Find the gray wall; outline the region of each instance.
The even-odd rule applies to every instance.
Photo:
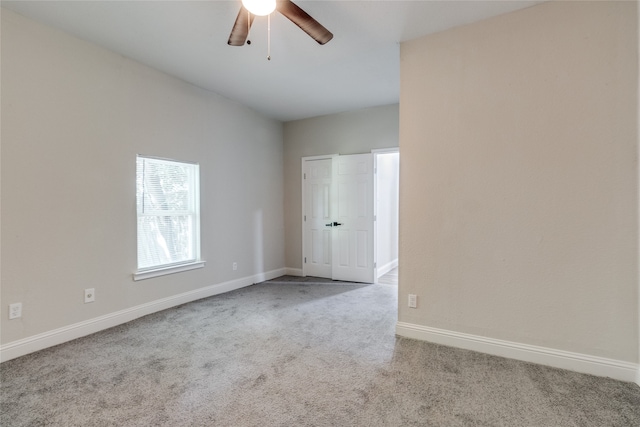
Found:
[[[419,306],[413,310],[400,303],[399,321],[424,326],[637,363],[638,359],[638,8],[635,2],[551,2],[405,43],[401,47],[401,136],[400,269],[399,300],[405,302],[409,293],[418,294]]]
[[[170,296],[267,271],[284,268],[283,175],[282,123],[265,118],[245,107],[3,9],[2,14],[2,154],[1,293],[2,343],[7,343]],[[138,153],[201,163],[202,258],[208,262],[202,269],[134,282],[131,275],[136,268],[135,158]],[[8,322],[7,305],[14,302],[23,302],[23,318]],[[83,304],[83,289],[96,288],[96,303]],[[231,271],[233,262],[238,261],[238,271]]]
[[[398,133],[399,107],[395,104],[384,106],[284,123],[284,169],[285,227],[286,267],[294,269],[302,269],[301,157],[334,154],[350,154],[369,153],[372,149],[398,147]]]

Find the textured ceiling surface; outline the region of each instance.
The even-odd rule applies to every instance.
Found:
[[[242,103],[274,119],[286,121],[394,103],[399,101],[400,55],[400,42],[534,5],[541,1],[335,1],[331,0],[294,2],[334,33],[334,39],[322,47],[278,12],[271,15],[271,60],[267,60],[267,17],[257,17],[250,33],[251,45],[232,47],[226,44],[240,6],[240,0],[218,1],[151,1],[145,0],[111,1],[41,1],[1,1],[3,7],[71,34],[191,83]]]

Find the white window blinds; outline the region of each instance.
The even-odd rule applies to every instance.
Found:
[[[136,186],[137,215],[138,271],[161,268],[195,262],[199,260],[199,165],[139,156],[138,155]]]

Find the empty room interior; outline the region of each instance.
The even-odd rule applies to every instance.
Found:
[[[640,425],[640,173],[639,1],[279,1],[271,15],[253,16],[238,1],[1,1],[1,44],[0,425],[511,425]],[[189,191],[189,207],[169,198],[157,203],[153,192],[171,178],[172,191]],[[168,222],[180,228],[169,243],[163,238]],[[175,255],[170,248],[184,243],[185,250]]]

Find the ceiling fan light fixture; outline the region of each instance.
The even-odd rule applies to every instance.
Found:
[[[242,46],[250,43],[247,39],[255,15],[270,15],[277,7],[277,11],[296,25],[321,45],[325,44],[333,38],[333,34],[298,6],[290,0],[277,0],[277,5],[275,0],[242,0],[243,5],[239,11],[227,43],[231,46]],[[259,4],[262,10],[255,10],[253,3]],[[263,7],[266,3],[270,4],[268,9]]]
[[[276,0],[242,0],[242,3],[245,8],[254,15],[259,16],[263,16],[271,14],[275,10],[276,6]]]

